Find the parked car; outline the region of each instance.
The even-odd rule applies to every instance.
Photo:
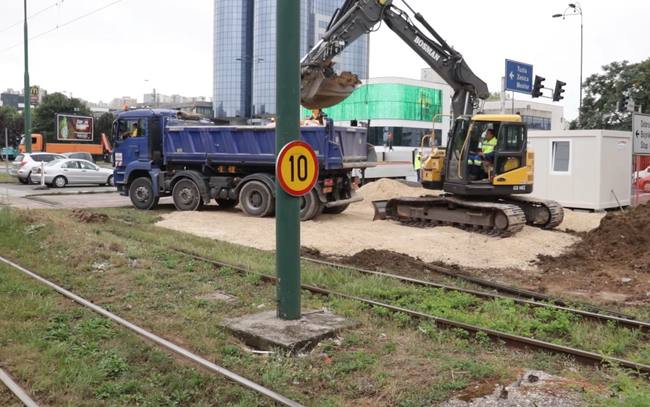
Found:
[[[636,181],[636,188],[641,191],[646,192],[650,192],[650,174],[647,175],[647,176],[640,178]]]
[[[650,166],[640,171],[635,171],[633,177],[635,180],[639,178],[642,178],[650,176]]]
[[[10,161],[14,160],[17,154],[18,154],[16,149],[12,147],[3,147],[0,153],[0,159],[4,160],[6,159]]]
[[[17,177],[20,182],[24,184],[28,184],[38,180],[36,178],[32,178],[33,171],[36,167],[40,169],[41,162],[47,163],[59,159],[65,159],[64,155],[49,153],[19,153],[16,157],[9,169],[10,174]]]
[[[102,168],[86,160],[62,158],[51,162],[46,165],[44,169],[44,176],[46,184],[54,187],[61,188],[67,185],[75,185],[82,184],[87,185],[91,184],[104,185],[113,185],[113,170]],[[34,174],[40,174],[40,168]]]
[[[90,162],[95,163],[95,161],[92,154],[91,154],[87,152],[69,152],[67,153],[63,153],[64,156],[68,158],[85,160]]]

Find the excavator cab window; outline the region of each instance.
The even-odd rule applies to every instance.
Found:
[[[498,140],[495,152],[495,173],[498,175],[520,168],[526,165],[525,160],[525,150],[527,139],[526,128],[522,124],[516,123],[503,123],[498,134]]]

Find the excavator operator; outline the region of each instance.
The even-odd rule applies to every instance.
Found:
[[[494,134],[494,129],[490,128],[486,130],[485,138],[482,142],[481,152],[479,154],[482,159],[483,168],[486,174],[490,174],[494,163],[494,151],[497,144],[497,140]]]

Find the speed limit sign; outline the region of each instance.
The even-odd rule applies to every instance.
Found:
[[[293,141],[284,146],[278,155],[276,163],[276,176],[283,190],[289,194],[296,197],[303,196],[310,192],[314,186],[318,178],[318,161],[315,153],[311,146],[304,142],[300,141]]]

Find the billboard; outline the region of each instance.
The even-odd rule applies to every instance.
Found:
[[[94,137],[93,126],[93,117],[78,116],[63,114],[57,114],[57,140],[64,141],[71,141],[92,142]]]

